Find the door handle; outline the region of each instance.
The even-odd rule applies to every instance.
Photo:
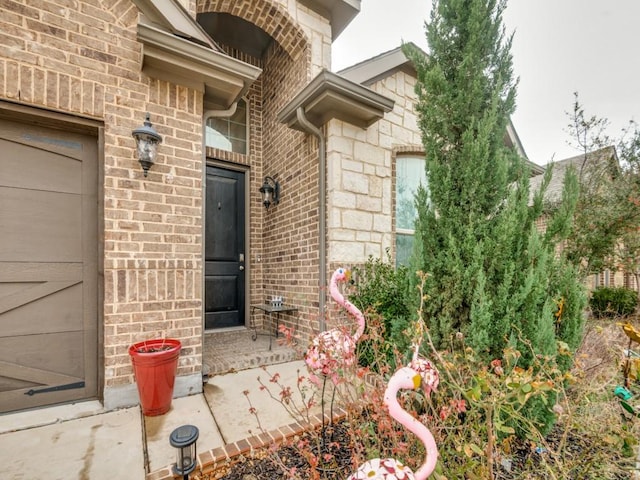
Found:
[[[240,265],[239,268],[240,271],[242,271],[246,268],[242,265]]]

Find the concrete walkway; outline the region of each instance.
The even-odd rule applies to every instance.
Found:
[[[205,386],[203,394],[174,399],[170,411],[165,415],[145,418],[138,407],[105,412],[99,402],[91,401],[0,416],[0,458],[2,479],[47,480],[69,479],[90,480],[111,480],[115,479],[144,480],[147,473],[161,469],[175,462],[175,451],[169,444],[169,436],[172,430],[183,424],[192,424],[199,428],[198,452],[214,449],[259,433],[293,423],[295,419],[279,401],[270,397],[267,391],[260,388],[259,377],[277,399],[281,387],[293,389],[295,399],[301,398],[297,392],[298,372],[306,376],[306,368],[301,360],[267,367],[268,372],[258,368],[212,377]],[[277,372],[279,386],[269,381]],[[257,417],[249,411],[252,405],[256,409]],[[312,391],[306,391],[303,395],[312,395]],[[295,405],[303,407],[299,399]]]
[[[170,411],[165,415],[154,417],[143,417],[139,406],[105,413],[98,401],[91,401],[4,415],[0,415],[0,478],[4,480],[112,480],[116,479],[145,480],[147,473],[166,468],[175,462],[175,451],[169,444],[169,434],[180,425],[191,424],[199,428],[198,453],[203,452],[242,440],[262,432],[280,428],[300,419],[299,415],[292,415],[277,399],[282,388],[289,388],[293,391],[291,408],[303,411],[301,395],[307,399],[314,393],[309,386],[300,393],[298,389],[298,373],[307,376],[303,361],[293,361],[263,368],[255,368],[235,373],[212,377],[205,386],[203,394],[174,399]],[[316,405],[309,414],[319,413],[320,409]],[[632,478],[640,480],[640,475],[635,471]],[[258,377],[270,392],[262,389]],[[256,415],[249,412],[250,407],[256,408]],[[271,382],[277,372],[277,383]]]

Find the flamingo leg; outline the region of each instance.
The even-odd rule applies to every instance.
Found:
[[[323,382],[321,398],[321,405],[322,427],[321,433],[322,439],[322,448],[324,451],[325,441],[325,433],[326,429],[325,422],[325,390],[327,377],[323,375]]]
[[[335,395],[337,387],[337,383],[334,383],[333,387],[331,400],[330,405],[330,417],[329,419],[330,425],[333,425],[333,411]],[[331,442],[333,442],[333,427],[331,430]]]

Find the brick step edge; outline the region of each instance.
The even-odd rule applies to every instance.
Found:
[[[194,473],[199,473],[201,479],[215,480],[225,475],[229,469],[247,457],[251,457],[264,450],[281,444],[290,439],[305,432],[321,428],[323,424],[322,415],[317,414],[309,418],[310,422],[297,422],[232,443],[198,454],[198,462]],[[176,480],[172,470],[173,464],[162,469],[147,474],[144,480]],[[379,388],[384,384],[384,380],[377,374],[370,372],[364,376],[365,385],[374,388]],[[336,422],[347,418],[347,411],[338,406],[334,408],[333,420]],[[324,415],[326,423],[329,419],[329,415]]]
[[[279,445],[292,438],[305,432],[322,428],[322,415],[316,414],[311,417],[309,422],[304,421],[294,422],[288,425],[266,432],[198,454],[197,465],[193,473],[200,474],[199,478],[216,479],[226,474],[229,469],[247,457],[251,457],[264,450],[270,448],[274,445]],[[176,480],[172,470],[173,464],[158,470],[147,474],[145,480]],[[347,417],[347,412],[340,407],[334,407],[334,423]],[[325,422],[329,422],[329,415],[324,415]]]

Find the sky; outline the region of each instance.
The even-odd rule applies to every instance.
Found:
[[[640,121],[640,0],[509,0],[503,18],[507,33],[514,33],[512,51],[515,77],[519,77],[516,112],[511,118],[529,160],[541,165],[580,154],[579,150],[567,144],[570,139],[567,127],[570,120],[566,113],[573,109],[575,91],[588,117],[594,116],[608,119],[610,123],[607,133],[614,138],[618,138],[630,120]],[[400,46],[403,41],[411,41],[429,53],[423,26],[429,18],[432,0],[361,0],[361,11],[334,42],[332,50],[332,70],[336,71]]]

